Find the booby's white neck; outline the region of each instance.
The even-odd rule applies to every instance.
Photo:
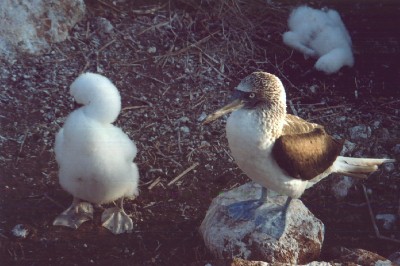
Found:
[[[237,146],[248,145],[262,149],[271,144],[281,134],[283,126],[284,120],[276,116],[279,114],[271,111],[267,112],[256,109],[252,110],[248,109],[241,109],[233,112],[228,118],[226,127],[227,137],[232,150],[232,145]],[[286,115],[285,111],[284,115]]]

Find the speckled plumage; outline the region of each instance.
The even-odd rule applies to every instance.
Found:
[[[284,88],[279,78],[271,74],[263,72],[254,72],[242,80],[236,89],[241,93],[241,108],[232,112],[227,121],[226,130],[230,149],[237,164],[251,179],[265,187],[293,198],[299,198],[306,189],[330,174],[336,172],[359,177],[365,177],[369,173],[376,170],[379,164],[394,161],[389,159],[372,159],[350,158],[338,156],[342,148],[342,142],[335,140],[327,134],[321,125],[308,122],[296,116],[286,113],[286,96]]]

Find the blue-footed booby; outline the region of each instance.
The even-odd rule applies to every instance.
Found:
[[[231,152],[237,164],[244,173],[254,181],[263,187],[260,199],[234,203],[228,207],[228,214],[235,219],[257,219],[255,212],[267,199],[267,188],[289,197],[281,213],[286,214],[286,210],[292,198],[298,198],[309,188],[333,172],[349,176],[364,178],[370,173],[378,169],[378,165],[395,161],[391,159],[356,158],[339,156],[344,143],[329,136],[321,125],[308,122],[295,115],[287,114],[286,107],[286,95],[284,87],[279,78],[272,74],[264,72],[254,72],[242,80],[233,93],[232,102],[211,114],[205,119],[204,123],[208,123],[226,114],[231,113],[226,124],[226,134]]]

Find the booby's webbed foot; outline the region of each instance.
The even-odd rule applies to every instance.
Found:
[[[255,215],[255,224],[257,229],[261,231],[278,239],[283,233],[286,225],[286,217],[289,204],[290,206],[291,199],[289,196],[284,206],[269,208],[267,206],[263,206],[257,209]]]
[[[65,226],[71,228],[76,229],[83,223],[89,220],[93,219],[93,215],[94,211],[93,207],[90,203],[81,201],[79,199],[75,198],[74,199],[72,205],[66,210],[58,216],[56,218],[53,223],[53,225]]]
[[[255,216],[255,214],[256,210],[265,202],[258,200],[250,200],[246,201],[236,202],[227,206],[227,212],[230,218],[231,218],[236,221],[243,220],[252,220]]]
[[[267,189],[263,187],[261,191],[261,195],[259,199],[255,200],[251,200],[236,202],[227,206],[227,212],[229,217],[236,221],[243,220],[254,220],[256,210],[266,202],[267,198]]]
[[[114,234],[119,234],[127,232],[131,232],[133,228],[133,222],[132,220],[125,212],[122,205],[122,199],[120,207],[115,207],[107,209],[103,212],[101,219],[102,223],[102,226],[108,229]]]

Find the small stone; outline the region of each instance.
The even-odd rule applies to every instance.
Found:
[[[199,146],[203,147],[207,147],[211,146],[209,142],[205,141],[201,141],[201,145]]]
[[[394,163],[385,163],[384,165],[383,163],[383,168],[386,172],[390,173],[390,172],[394,171],[395,167]]]
[[[374,121],[373,124],[374,129],[380,128],[379,127],[381,123],[380,121]]]
[[[157,51],[156,47],[152,46],[153,47],[149,47],[147,50],[148,53],[152,54],[156,53],[156,49]]]
[[[351,153],[355,149],[356,145],[356,144],[347,140],[345,140],[341,154],[342,155],[347,155]]]
[[[21,224],[17,224],[12,230],[13,235],[19,238],[25,238],[27,237],[29,233],[29,229],[27,229],[25,225]]]
[[[112,32],[114,28],[110,21],[105,18],[101,17],[100,17],[96,20],[100,33],[100,34],[104,34],[102,33],[108,34]]]
[[[392,214],[377,214],[376,216],[376,220],[382,222],[382,227],[387,230],[393,229],[392,228],[396,220],[396,216]]]
[[[313,85],[309,87],[310,91],[314,94],[316,93],[318,86],[317,85]]]
[[[354,183],[354,179],[350,177],[346,176],[342,176],[344,177],[340,177],[340,181],[334,184],[331,189],[337,199],[341,199],[345,198],[348,194],[350,188]]]
[[[364,140],[368,139],[371,135],[371,129],[369,126],[363,125],[358,125],[360,126],[355,126],[349,129],[350,138],[353,140]]]
[[[190,129],[186,126],[182,126],[181,128],[180,126],[180,129],[183,133],[188,134],[190,133]]]
[[[178,121],[182,123],[186,123],[190,121],[190,119],[188,117],[184,116],[178,119]]]
[[[201,122],[205,120],[207,116],[208,115],[204,112],[202,112],[198,118],[197,121]]]

